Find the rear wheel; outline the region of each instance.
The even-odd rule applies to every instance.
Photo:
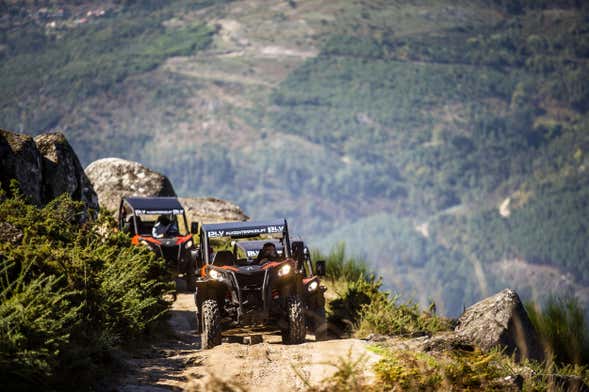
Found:
[[[312,318],[311,322],[312,328],[312,332],[314,333],[316,340],[327,340],[327,326],[326,315],[324,307],[320,307],[313,311],[312,312]]]
[[[298,296],[292,296],[287,298],[287,328],[282,330],[282,342],[285,344],[299,344],[305,342],[306,325],[305,327],[304,307],[302,301]]]
[[[187,272],[185,273],[186,285],[187,290],[192,293],[194,292],[196,288],[195,279],[196,274],[195,273],[195,269],[193,263],[190,263]]]
[[[201,307],[202,309],[201,327],[202,325],[201,342],[201,349],[210,349],[217,345],[221,344],[221,322],[220,311],[216,300],[212,299],[208,299],[203,302]]]

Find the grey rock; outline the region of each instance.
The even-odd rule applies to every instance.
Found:
[[[43,204],[42,189],[42,166],[41,157],[32,137],[15,133],[0,129],[0,180],[3,189],[8,190],[11,180],[15,179],[19,182],[20,190],[25,196],[29,197],[31,201],[39,206]]]
[[[131,196],[176,196],[175,192],[168,178],[161,174],[151,170],[139,163],[117,158],[105,158],[95,161],[86,167],[85,172],[98,196],[99,205],[116,214],[122,197]]]
[[[518,374],[514,374],[516,375],[511,375],[506,377],[495,380],[488,386],[490,390],[511,391],[523,391],[524,378]]]
[[[43,206],[61,194],[67,193],[75,200],[80,200],[86,203],[87,207],[98,210],[97,197],[81,166],[77,156],[63,134],[59,133],[43,134],[34,138],[5,130],[0,130],[0,180],[3,189],[8,189],[12,179],[17,179],[22,193],[38,206]]]
[[[250,218],[244,213],[239,206],[227,201],[215,198],[179,198],[180,203],[184,206],[189,222],[212,223],[217,223],[231,221],[245,221]]]
[[[64,193],[68,193],[75,200],[81,200],[90,208],[94,210],[98,210],[98,198],[80,163],[78,158],[73,149],[63,134],[59,133],[50,133],[46,134],[42,134],[34,138],[37,147],[42,156],[42,173],[43,183],[42,190],[44,203],[47,203],[56,197]]]
[[[495,347],[505,348],[509,354],[514,353],[517,359],[527,358],[539,360],[544,360],[544,353],[537,334],[516,292],[510,289],[506,289],[473,305],[466,309],[459,319],[455,329],[457,336],[465,341],[469,341],[477,345],[484,351],[488,351]]]
[[[17,244],[22,240],[23,236],[23,232],[19,229],[13,225],[7,222],[0,222],[0,242],[7,242],[13,244]]]

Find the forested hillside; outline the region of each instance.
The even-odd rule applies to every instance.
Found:
[[[151,0],[147,2],[0,1],[0,118],[2,127],[34,133],[58,128],[65,131],[84,164],[111,155],[139,161],[167,174],[181,194],[224,197],[238,203],[252,217],[286,216],[315,247],[328,247],[344,239],[350,252],[365,255],[388,287],[426,303],[433,298],[445,313],[456,314],[465,305],[507,284],[531,297],[548,295],[544,282],[565,281],[564,289],[589,299],[587,156],[589,145],[589,8],[581,1],[331,1],[235,2]],[[505,273],[517,265],[522,274]]]

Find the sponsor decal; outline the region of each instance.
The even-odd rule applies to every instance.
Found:
[[[223,237],[225,232],[226,231],[211,231],[207,233],[208,238],[216,238]]]
[[[208,238],[231,237],[237,237],[254,236],[262,234],[269,234],[282,233],[284,230],[284,225],[280,225],[276,226],[256,227],[251,228],[211,231],[207,233]]]
[[[167,214],[180,215],[184,213],[185,212],[181,209],[163,210],[154,210],[136,209],[135,211],[136,215],[169,215]]]
[[[281,233],[284,231],[284,227],[283,225],[281,226],[270,226],[266,229],[268,229],[268,233]]]

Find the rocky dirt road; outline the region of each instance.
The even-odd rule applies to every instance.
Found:
[[[223,344],[211,350],[200,350],[199,339],[195,330],[193,297],[189,294],[180,294],[173,305],[169,322],[172,332],[170,336],[147,349],[140,350],[125,360],[126,364],[125,375],[114,389],[123,392],[152,392],[172,390],[221,390],[222,382],[229,382],[242,390],[261,391],[300,391],[316,385],[336,372],[334,364],[343,359],[361,360],[367,369],[378,359],[377,355],[367,350],[365,342],[357,339],[338,339],[315,342],[312,335],[307,335],[307,342],[300,345],[287,346],[282,344],[279,334],[253,334],[261,337],[262,342],[255,344],[244,344],[237,334],[225,335]],[[372,375],[368,369],[364,377],[370,379]]]

